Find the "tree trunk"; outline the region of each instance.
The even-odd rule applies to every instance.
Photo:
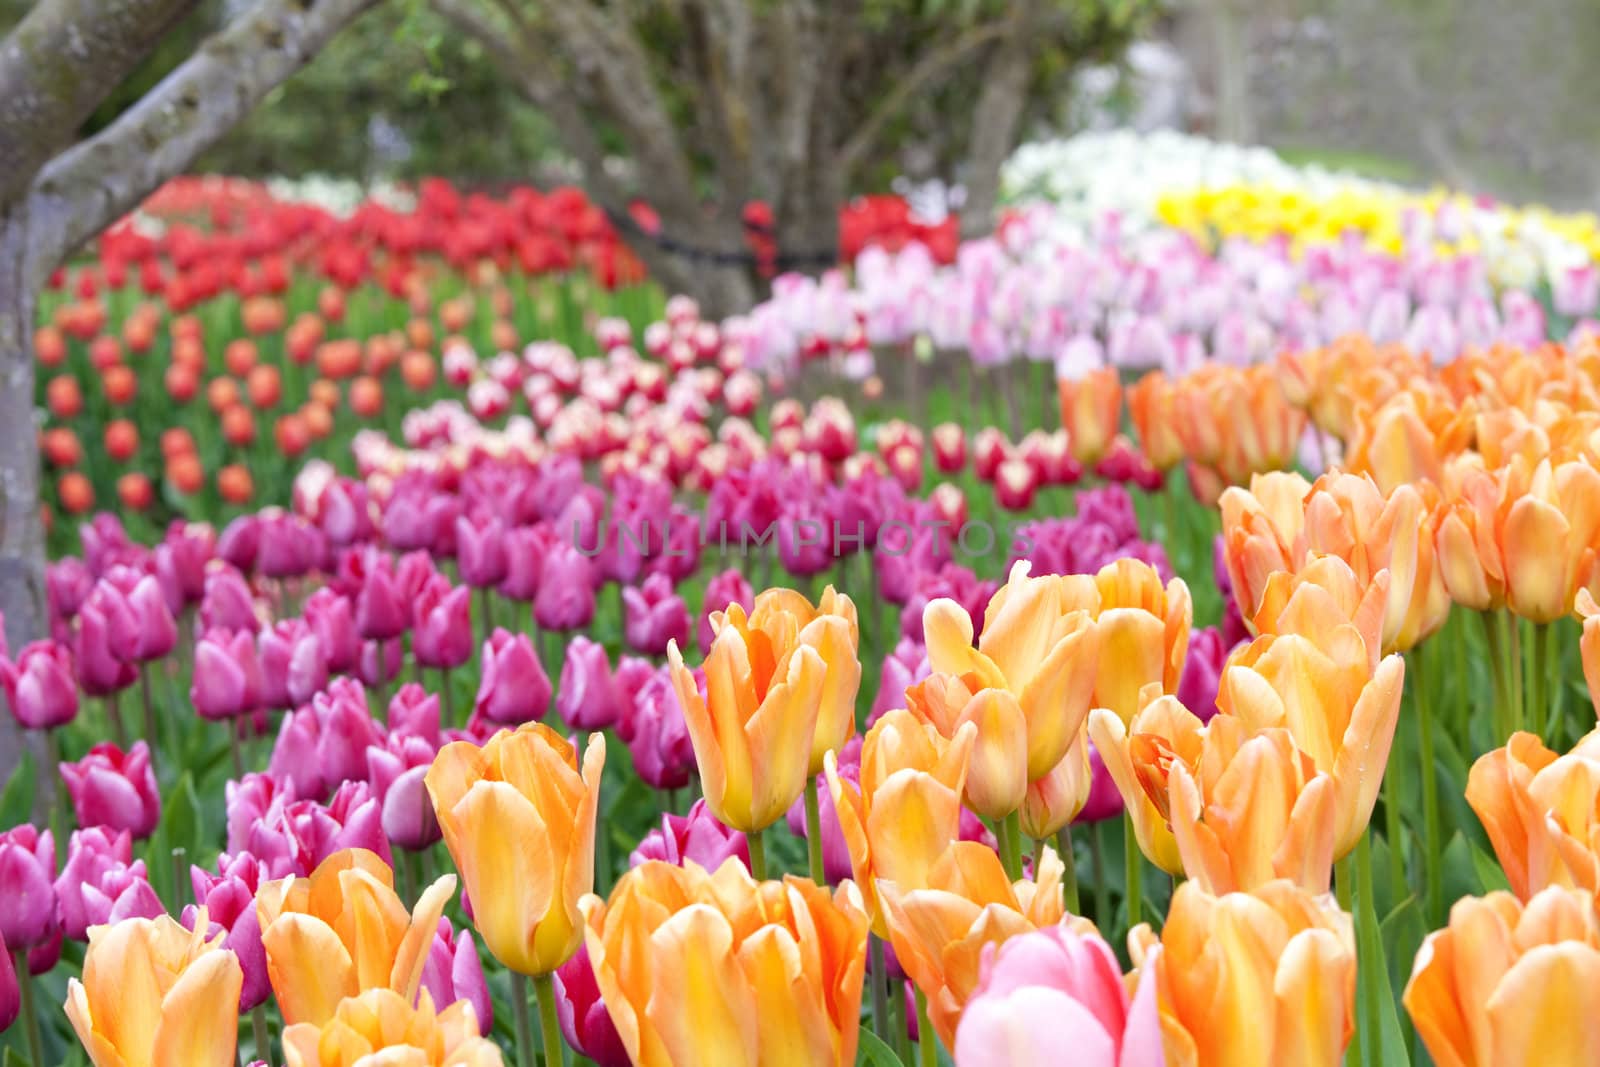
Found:
[[[1212,27],[1215,40],[1217,101],[1217,135],[1221,140],[1244,144],[1252,143],[1255,136],[1250,97],[1249,76],[1248,10],[1234,0],[1212,0],[1210,7]]]
[[[1026,100],[1035,44],[1030,31],[1033,5],[1023,5],[1014,17],[1018,20],[1016,27],[1000,44],[985,66],[986,81],[976,103],[965,185],[967,195],[962,207],[961,229],[963,238],[987,237],[995,228],[1001,168],[1015,145]]]
[[[25,216],[20,208],[0,213],[0,612],[4,613],[5,635],[14,653],[28,642],[45,637],[48,625],[43,532],[38,507],[39,458],[34,407],[34,367],[32,339],[37,292],[28,257],[29,245]],[[0,716],[0,779],[8,777],[21,755],[21,740],[11,715]]]

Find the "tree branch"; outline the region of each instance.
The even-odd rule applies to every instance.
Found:
[[[155,47],[174,25],[198,6],[198,0],[43,0],[32,7],[0,45],[0,206],[24,192],[40,166],[72,138],[85,120]]]
[[[333,35],[369,7],[374,0],[259,0],[250,11],[210,38],[189,58],[105,130],[59,155],[41,170],[29,198],[44,206],[63,205],[66,212],[41,212],[64,220],[55,235],[53,262],[132,209],[163,182],[185,170],[197,156],[246,116],[265,95],[314,57]]]

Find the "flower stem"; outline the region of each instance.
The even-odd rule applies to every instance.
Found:
[[[1013,881],[1021,880],[1022,876],[1020,815],[1014,811],[1004,817],[999,824],[999,842],[1002,862],[1008,878]]]
[[[929,1016],[926,997],[920,989],[915,989],[914,993],[916,1006],[919,1040],[919,1057],[920,1067],[938,1067],[938,1040],[933,1030]]]
[[[122,719],[119,706],[119,693],[113,692],[105,696],[104,703],[113,741],[120,748],[126,751],[128,746],[128,740],[126,727]]]
[[[45,1065],[39,1019],[34,1002],[33,979],[29,966],[27,950],[18,950],[13,953],[14,965],[20,993],[20,1011],[24,1024],[31,1062],[36,1065]]]
[[[765,881],[767,876],[767,867],[763,835],[764,831],[757,830],[746,834],[749,849],[751,864],[751,874],[758,881]]]
[[[236,777],[242,779],[244,772],[244,763],[242,754],[240,734],[240,723],[234,717],[222,720],[229,737],[231,760]]]
[[[1111,922],[1110,895],[1105,869],[1102,840],[1102,830],[1103,822],[1097,821],[1090,826],[1089,837],[1093,886],[1095,901],[1095,921],[1102,929],[1109,930]]]
[[[901,1063],[909,1067],[913,1064],[913,1051],[911,1046],[910,1027],[906,1009],[906,983],[902,981],[894,984],[891,990],[890,1024],[893,1031],[893,1046]]]
[[[869,932],[869,967],[871,983],[873,1026],[876,1035],[886,1043],[892,1043],[893,1037],[888,1012],[888,981],[885,954],[882,939]]]
[[[511,974],[512,994],[512,1004],[518,1054],[518,1067],[536,1067],[536,1058],[531,1019],[528,1006],[528,978],[514,970]]]
[[[1412,655],[1415,669],[1412,681],[1412,690],[1415,695],[1418,727],[1425,844],[1426,927],[1432,929],[1443,920],[1442,885],[1442,855],[1438,800],[1436,789],[1432,713],[1428,696],[1427,652],[1425,644]]]
[[[256,1058],[270,1064],[272,1062],[270,1054],[270,1034],[264,1003],[252,1009],[251,1016]]]
[[[1385,835],[1390,857],[1391,893],[1396,905],[1405,899],[1409,892],[1404,863],[1404,827],[1401,814],[1399,774],[1385,773],[1381,784],[1385,813]]]
[[[826,884],[822,847],[823,839],[820,812],[820,803],[816,775],[807,778],[804,794],[805,828],[810,874],[813,881],[820,886]]]
[[[1380,988],[1369,973],[1361,983],[1363,1003],[1360,1010],[1361,1019],[1366,1024],[1359,1027],[1355,1046],[1351,1049],[1356,1067],[1364,1063],[1378,1063],[1378,1056],[1369,1054],[1378,1048],[1380,1040],[1378,1029],[1382,1006],[1378,999]],[[1373,896],[1373,882],[1370,839],[1370,829],[1361,835],[1354,851],[1357,880],[1357,892],[1361,897],[1363,914],[1376,912],[1369,906]],[[1358,960],[1358,966],[1375,967],[1377,962],[1370,960]]]
[[[1057,848],[1064,867],[1063,883],[1065,904],[1068,912],[1074,915],[1081,914],[1074,845],[1070,824],[1057,832]],[[1035,867],[1036,873],[1038,868],[1037,860]]]
[[[545,1067],[559,1067],[563,1062],[563,1047],[560,1033],[556,999],[552,977],[548,973],[533,977],[534,995],[537,1003],[543,1040]]]
[[[1124,815],[1125,880],[1128,919],[1126,929],[1131,930],[1139,924],[1142,910],[1142,854],[1131,817]]]
[[[154,706],[151,681],[152,663],[146,662],[140,666],[140,673],[146,741],[150,748],[153,758],[158,748],[158,733],[159,725]]]

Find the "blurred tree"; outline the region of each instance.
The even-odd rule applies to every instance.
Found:
[[[434,8],[481,45],[505,79],[536,106],[583,171],[586,189],[617,220],[637,196],[660,218],[657,239],[636,231],[635,246],[655,276],[670,288],[695,294],[713,314],[748,307],[761,285],[747,253],[749,223],[770,226],[781,268],[789,255],[824,260],[835,246],[838,206],[848,193],[883,186],[902,152],[913,148],[965,185],[964,227],[986,233],[993,223],[999,169],[1033,113],[1051,103],[1079,62],[1112,58],[1143,27],[1157,0],[643,0],[631,4],[592,0],[432,0]],[[769,221],[746,211],[756,200],[768,205]]]
[[[37,0],[0,41],[0,606],[11,648],[44,635],[47,621],[43,539],[39,510],[32,334],[39,291],[65,256],[134,207],[161,183],[180,172],[373,1],[369,0],[254,0],[216,26],[198,0]],[[175,45],[187,55],[164,73],[145,65]],[[0,774],[16,756],[15,733],[0,735]]]

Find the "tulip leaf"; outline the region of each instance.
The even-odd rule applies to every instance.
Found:
[[[4,1051],[3,1060],[0,1060],[0,1067],[33,1067],[23,1054],[7,1047]]]
[[[1357,1028],[1351,1040],[1364,1042],[1377,1055],[1365,1057],[1364,1062],[1390,1067],[1409,1067],[1410,1061],[1407,1045],[1401,1026],[1388,970],[1383,935],[1371,895],[1357,892],[1355,924],[1358,952]]]
[[[163,816],[163,821],[168,848],[185,848],[192,859],[198,862],[198,853],[203,845],[202,814],[191,774],[186,771],[175,786],[170,790]]]
[[[855,1063],[859,1067],[903,1067],[897,1052],[869,1029],[863,1027],[859,1032],[858,1052]]]
[[[1414,893],[1386,916],[1380,926],[1381,940],[1389,954],[1389,977],[1392,989],[1403,989],[1409,980],[1414,959],[1428,931],[1428,925],[1418,898]]]
[[[8,828],[30,821],[35,793],[37,773],[34,760],[25,758],[18,763],[0,796],[0,828]]]
[[[1468,842],[1472,863],[1484,893],[1509,890],[1509,882],[1497,859],[1475,844]]]

